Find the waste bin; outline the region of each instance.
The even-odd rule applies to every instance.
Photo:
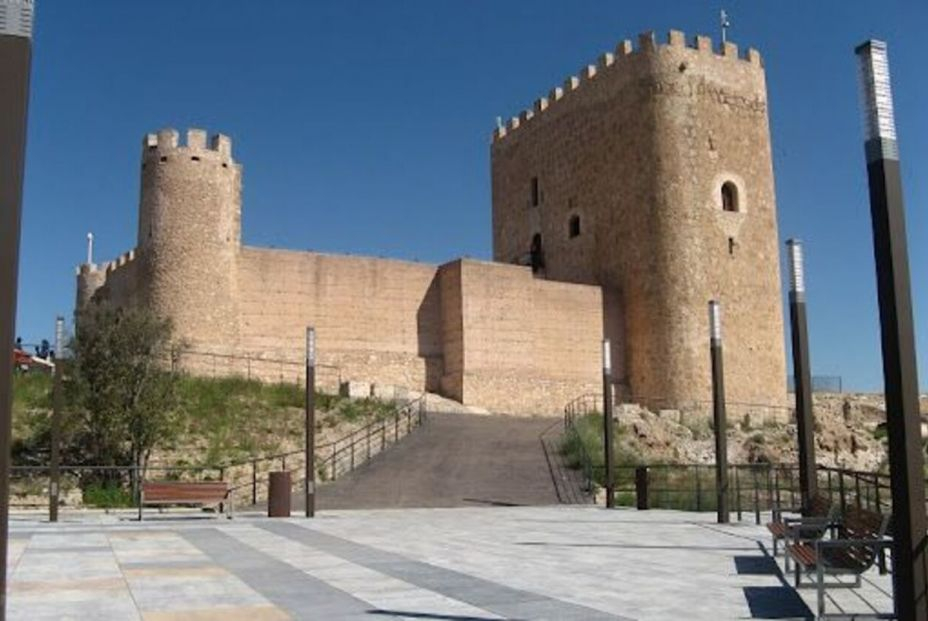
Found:
[[[290,517],[291,509],[291,479],[290,472],[286,471],[270,472],[269,477],[268,506],[268,517]]]

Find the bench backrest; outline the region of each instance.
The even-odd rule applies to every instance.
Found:
[[[836,505],[830,501],[828,497],[820,493],[816,493],[809,501],[809,517],[831,517],[833,516]]]
[[[839,539],[853,541],[881,540],[885,537],[887,532],[890,516],[852,506],[847,509],[839,530]],[[839,548],[828,549],[826,562],[833,566],[838,566],[861,573],[871,567],[877,559],[878,552],[875,546],[862,543]]]
[[[170,481],[143,481],[142,488],[144,500],[156,502],[160,501],[199,502],[221,501],[227,496],[229,489],[228,483],[223,481],[200,481],[192,482]]]

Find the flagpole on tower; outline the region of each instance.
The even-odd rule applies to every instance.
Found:
[[[729,16],[726,10],[722,9],[720,13],[721,40],[723,45],[727,42],[727,32],[731,25],[730,21]]]

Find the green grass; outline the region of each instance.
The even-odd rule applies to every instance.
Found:
[[[85,486],[82,494],[84,506],[99,508],[122,508],[136,506],[131,493],[127,488],[114,483],[93,483]]]

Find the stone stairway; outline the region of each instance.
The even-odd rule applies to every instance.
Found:
[[[465,413],[435,412],[430,400],[427,422],[414,433],[342,479],[318,486],[317,509],[371,509],[375,508],[546,505],[589,502],[589,497],[582,492],[578,476],[564,466],[556,449],[561,421],[551,418],[531,418]],[[293,511],[302,510],[302,496],[294,494]]]

